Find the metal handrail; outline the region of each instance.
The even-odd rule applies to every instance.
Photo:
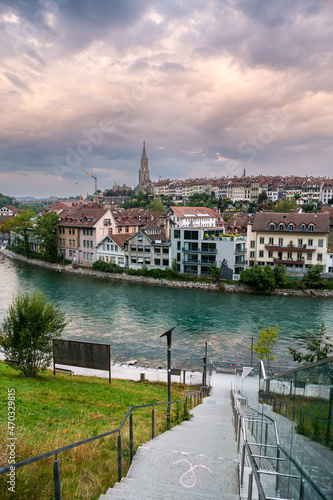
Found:
[[[54,465],[54,480],[55,500],[61,500],[60,467],[58,458],[58,454],[102,438],[108,436],[118,433],[118,441],[117,445],[118,449],[118,481],[122,480],[122,462],[121,439],[121,431],[128,418],[130,419],[130,461],[131,463],[134,455],[133,450],[133,427],[132,412],[136,409],[147,408],[152,407],[152,440],[155,434],[154,427],[154,416],[155,406],[163,406],[182,403],[184,404],[183,419],[186,416],[188,400],[190,400],[190,410],[192,406],[192,396],[194,400],[194,406],[199,403],[202,399],[203,394],[205,394],[205,388],[201,387],[200,391],[191,390],[186,393],[184,399],[175,401],[154,403],[143,405],[134,405],[129,408],[121,423],[117,428],[102,434],[73,443],[19,462],[0,468],[0,475],[5,473],[11,470],[26,466],[52,456],[55,456]]]

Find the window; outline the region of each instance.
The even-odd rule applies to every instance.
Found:
[[[284,231],[285,227],[286,226],[282,223],[280,223],[279,226],[279,231]]]
[[[167,247],[163,247],[163,254],[169,254],[169,248]]]
[[[110,251],[110,246],[111,245],[107,244],[107,251]]]
[[[278,240],[278,244],[279,246],[283,246],[283,238],[279,238]]]
[[[127,226],[125,229],[126,234],[127,233],[129,232],[129,228]]]
[[[75,235],[75,229],[73,229],[72,232],[73,235]]]
[[[250,243],[250,248],[255,248],[255,241],[252,240]]]
[[[86,235],[86,229],[84,227],[83,231],[83,235]]]
[[[295,229],[295,225],[292,223],[291,222],[288,226],[288,231],[294,231]]]
[[[177,253],[177,261],[180,262],[181,260],[181,254],[179,253]]]
[[[148,245],[146,245],[144,246],[144,250],[146,253],[150,253],[151,249],[152,248]]]
[[[90,234],[92,237],[93,233],[93,229],[90,229]]]
[[[136,257],[131,257],[131,263],[136,263],[137,261]]]
[[[71,229],[69,229],[69,235],[73,234],[72,233]]]
[[[177,250],[180,250],[181,248],[181,242],[179,241],[177,241]]]
[[[84,252],[83,254],[85,261],[86,259],[86,252]]]
[[[288,252],[287,254],[287,258],[290,259],[292,259],[292,252]]]
[[[143,252],[143,245],[138,245],[137,248],[138,252]]]
[[[146,264],[150,265],[151,263],[151,262],[150,258],[145,258],[145,264],[148,265]]]
[[[198,240],[198,231],[194,231],[186,230],[184,232],[184,239],[194,240]]]
[[[91,256],[91,260],[93,260],[93,253],[91,253],[90,256]]]
[[[76,240],[73,240],[73,246],[77,245],[76,244]]]
[[[308,229],[309,232],[314,232],[315,228],[314,224],[309,224]]]
[[[270,231],[274,231],[275,229],[275,224],[274,223],[270,223],[269,225],[269,229]]]
[[[131,244],[130,248],[132,252],[133,251],[136,251],[136,245],[135,244]]]
[[[135,227],[132,228],[132,233],[135,233],[136,231]]]
[[[260,244],[264,244],[264,237],[260,237]]]
[[[143,236],[141,235],[138,236],[138,241],[143,241]]]
[[[307,253],[307,260],[310,261],[312,260],[312,253]]]
[[[319,253],[317,255],[317,261],[322,261],[322,255],[323,254]]]
[[[103,242],[103,244],[102,247],[104,252],[106,250],[106,246]],[[85,245],[84,244],[84,246],[85,246]]]
[[[273,252],[271,251],[268,252],[268,257],[271,258],[273,258]]]
[[[179,239],[180,237],[180,230],[175,230],[174,233],[174,237],[175,239]]]
[[[72,257],[72,250],[69,250],[69,256]]]
[[[118,247],[116,244],[115,247],[114,251],[117,252],[118,252]]]
[[[313,246],[313,239],[308,239],[308,246]]]
[[[69,245],[72,246],[72,240],[70,238],[69,243]]]
[[[298,247],[302,247],[303,245],[303,239],[298,239]]]
[[[262,258],[264,257],[264,251],[263,250],[259,250],[259,257]]]
[[[86,247],[86,240],[83,240],[83,247]],[[103,246],[103,251],[104,249],[104,244]]]
[[[318,239],[318,247],[323,247],[324,240],[322,239]]]
[[[306,230],[306,226],[303,222],[300,226],[301,231],[305,231]]]
[[[154,265],[160,265],[160,259],[156,258],[154,260]]]
[[[90,241],[90,247],[93,248],[93,241]]]
[[[161,247],[154,247],[154,253],[159,254],[160,254],[161,249],[159,248]]]
[[[118,229],[118,234],[121,234],[122,233],[122,229],[120,226]]]
[[[250,251],[250,258],[254,258],[255,256],[255,252],[254,251]]]
[[[274,239],[275,238],[271,237],[269,239],[269,245],[273,245],[274,243]]]
[[[113,251],[114,251],[114,246],[112,243],[110,246],[110,250]]]
[[[167,259],[163,259],[163,266],[168,266],[169,264],[169,260]]]

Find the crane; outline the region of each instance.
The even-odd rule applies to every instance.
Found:
[[[81,170],[85,173],[91,177],[95,179],[95,192],[97,192],[97,175],[93,175],[84,170]]]

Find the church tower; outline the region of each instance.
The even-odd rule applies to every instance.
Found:
[[[148,159],[146,153],[145,141],[144,140],[143,146],[143,150],[141,160],[141,164],[139,172],[139,184],[137,190],[141,190],[145,191],[149,188],[151,183],[148,166]]]

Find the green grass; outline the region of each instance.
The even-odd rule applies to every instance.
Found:
[[[162,383],[139,382],[112,380],[111,386],[106,379],[58,374],[54,377],[51,371],[42,373],[35,379],[28,379],[20,375],[12,368],[0,361],[0,375],[1,379],[0,438],[2,443],[8,443],[7,412],[7,389],[15,388],[16,411],[15,427],[16,447],[16,462],[20,461],[75,442],[109,431],[118,427],[130,406],[167,401],[167,385]],[[117,435],[112,435],[63,453],[59,455],[62,492],[62,499],[95,500],[117,481]],[[8,491],[6,474],[0,475],[0,498],[35,499],[54,499],[53,478],[53,457],[21,468],[16,470],[16,490],[15,494]],[[138,409],[133,411],[134,433],[134,449],[151,438],[151,409]],[[123,476],[129,466],[129,430],[127,421],[122,432]],[[155,436],[166,429],[166,406],[155,408]],[[172,384],[171,400],[182,400],[188,387],[181,384]],[[6,447],[2,446],[0,454],[0,467],[8,465]],[[172,405],[172,423],[177,423],[176,405]],[[177,409],[182,415],[182,406]]]

